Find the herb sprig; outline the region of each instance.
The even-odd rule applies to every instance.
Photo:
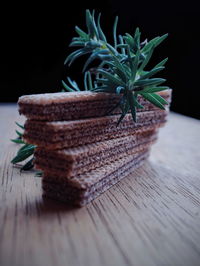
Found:
[[[102,92],[115,93],[122,96],[116,108],[120,107],[122,112],[118,123],[118,125],[130,110],[135,123],[137,119],[136,112],[136,108],[144,108],[138,101],[138,95],[140,95],[147,100],[159,108],[164,110],[168,102],[157,93],[170,88],[166,86],[159,86],[167,80],[160,78],[151,78],[156,74],[165,68],[164,66],[168,59],[166,58],[160,62],[151,69],[147,69],[148,64],[156,47],[165,40],[168,35],[168,33],[150,40],[140,41],[141,35],[139,28],[136,29],[134,35],[127,33],[123,36],[117,34],[118,17],[116,17],[113,28],[113,45],[109,44],[105,35],[102,30],[100,23],[100,18],[101,14],[99,14],[97,20],[95,20],[95,12],[86,11],[86,22],[87,32],[84,31],[76,26],[75,29],[78,36],[73,38],[70,47],[74,47],[76,49],[66,58],[65,63],[69,66],[80,57],[88,54],[89,56],[84,65],[83,70],[90,80],[90,90],[96,92]],[[100,60],[98,66],[85,72],[89,65],[96,59]],[[84,89],[88,89],[86,85]]]

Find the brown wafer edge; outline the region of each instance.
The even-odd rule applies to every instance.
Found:
[[[157,139],[157,133],[154,129],[154,131],[150,131],[148,136],[139,135],[120,138],[120,141],[117,142],[118,139],[116,139],[78,147],[77,149],[77,153],[73,153],[74,148],[63,151],[50,151],[42,149],[36,150],[35,155],[35,168],[43,171],[55,173],[60,173],[61,176],[64,171],[67,178],[71,178],[76,175],[79,175],[97,168],[101,166],[112,162],[120,158],[136,153],[140,150],[150,147]]]
[[[80,207],[85,205],[92,201],[121,180],[131,174],[135,170],[143,164],[149,155],[148,150],[142,154],[126,163],[115,171],[105,176],[99,181],[93,185],[84,189],[79,188],[75,187],[69,183],[64,183],[66,184],[61,183],[59,184],[56,180],[56,184],[54,181],[47,181],[47,177],[50,180],[51,178],[50,176],[46,176],[42,182],[43,192],[43,196],[61,201],[71,205],[79,206]],[[53,176],[52,180],[54,180]]]
[[[73,93],[61,93],[43,94],[23,96],[19,98],[18,104],[19,106],[19,113],[25,115],[27,118],[37,120],[51,121],[72,120],[89,117],[98,117],[103,116],[119,102],[120,96],[115,94],[105,93],[81,92],[77,93],[71,92]],[[144,110],[138,109],[137,112],[141,111],[154,110],[159,109],[144,99],[143,97],[139,96],[138,99],[141,104],[144,105]],[[163,97],[170,103],[171,95],[171,90],[159,92],[159,94]],[[121,112],[120,109],[116,109],[112,114],[117,114]]]
[[[139,123],[134,123],[130,114],[129,113],[117,128],[116,123],[119,116],[111,116],[103,118],[89,119],[85,119],[77,121],[59,122],[46,122],[46,123],[37,121],[27,120],[25,127],[24,139],[27,143],[31,143],[42,147],[46,147],[46,149],[59,149],[82,145],[102,141],[108,139],[118,138],[123,136],[127,136],[133,134],[137,131],[141,133],[145,130],[147,126],[151,126],[153,130],[153,128],[160,127],[166,120],[167,112],[163,111],[155,112],[151,111],[139,115]]]

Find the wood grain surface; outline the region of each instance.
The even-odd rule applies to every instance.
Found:
[[[87,206],[80,209],[70,209],[61,203],[49,200],[44,200],[41,196],[41,179],[34,176],[34,172],[20,173],[20,169],[9,164],[11,159],[15,154],[19,146],[11,143],[9,139],[15,136],[15,127],[14,121],[23,121],[23,117],[18,117],[16,105],[2,105],[0,107],[0,266],[7,266],[58,266],[63,265],[68,266],[91,266],[110,265],[121,266],[125,265],[144,266],[174,266],[178,265],[193,266],[200,266],[200,121],[172,113],[165,128],[161,129],[158,142],[153,146],[151,156],[147,163],[142,167]]]

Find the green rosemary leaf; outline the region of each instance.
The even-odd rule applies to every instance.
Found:
[[[83,46],[85,45],[85,42],[83,41],[74,41],[70,43],[69,47]]]
[[[164,66],[160,66],[160,67],[153,68],[152,70],[147,73],[143,75],[141,75],[141,79],[144,79],[152,77],[152,76],[161,71],[165,68]]]
[[[88,86],[87,79],[88,72],[85,72],[84,75],[84,87],[85,91],[88,91],[89,90]]]
[[[139,72],[141,72],[145,67],[148,63],[152,55],[154,50],[154,46],[152,46],[145,58],[141,65],[139,69]]]
[[[83,68],[82,72],[85,72],[86,69],[91,62],[97,58],[99,58],[97,57],[101,54],[105,54],[104,55],[108,53],[108,50],[104,49],[100,50],[96,50],[98,51],[92,53],[85,63]]]
[[[61,80],[62,84],[66,91],[71,92],[73,92],[75,90],[71,88],[62,80],[62,82]]]
[[[27,171],[33,168],[34,166],[33,162],[34,158],[31,158],[26,164],[22,166],[21,171]]]
[[[123,44],[119,44],[118,43],[117,48],[121,48],[125,49],[126,48],[127,49],[129,47],[128,44],[121,43]],[[125,50],[124,49],[124,51],[125,51]]]
[[[139,28],[137,27],[135,31],[134,37],[134,41],[133,48],[135,54],[140,48],[140,36],[141,34]]]
[[[98,31],[95,20],[94,16],[95,18],[95,10],[93,10],[92,17],[92,22],[95,34],[96,37],[99,41],[99,36]]]
[[[23,140],[18,138],[19,139],[11,139],[12,142],[19,144],[24,144],[24,141]]]
[[[78,53],[76,53],[70,61],[68,65],[71,66],[72,63],[81,56],[86,54],[90,53],[90,51],[85,49],[80,49],[82,50]]]
[[[136,76],[137,71],[139,62],[140,51],[138,50],[132,64],[132,68],[131,81],[134,81]]]
[[[20,138],[23,136],[23,133],[22,133],[17,130],[15,130],[15,131]]]
[[[118,16],[116,16],[113,28],[113,32],[114,44],[115,50],[117,47],[117,30],[118,20]]]
[[[91,73],[88,71],[84,73],[84,87],[86,91],[89,90],[91,90],[92,92],[93,88],[92,82]]]
[[[130,48],[131,49],[135,48],[134,47],[134,38],[128,33],[124,34],[127,36],[124,36],[124,38],[126,42]]]
[[[104,34],[102,30],[100,24],[100,20],[101,14],[100,12],[98,17],[97,24],[97,28],[99,36],[102,41],[107,42],[106,36]]]
[[[90,91],[94,90],[93,89],[92,80],[91,74],[88,70],[88,86]]]
[[[155,93],[151,93],[152,96],[157,99],[160,103],[164,105],[168,105],[169,104],[164,98],[159,95]]]
[[[127,82],[127,76],[126,69],[124,67],[116,57],[112,57],[113,61],[105,61],[105,63],[109,66],[115,71],[116,71],[116,74],[125,82]]]
[[[11,163],[15,164],[19,162],[23,161],[32,155],[33,155],[34,149],[36,148],[30,148],[32,149],[22,151],[15,156],[12,160]]]
[[[159,108],[165,110],[165,108],[161,102],[157,99],[153,93],[142,93],[140,92],[141,95],[150,102]]]
[[[130,104],[128,100],[124,97],[122,98],[123,102],[123,104],[121,101],[120,107],[122,111],[122,113],[117,123],[117,127],[118,127],[120,123],[126,115],[128,112],[130,108]]]
[[[97,71],[110,81],[114,83],[115,85],[120,86],[125,86],[126,84],[121,80],[115,76],[101,69],[97,69]]]
[[[22,125],[17,122],[14,123],[19,127],[24,130],[25,129],[23,125]]]
[[[136,108],[135,103],[136,101],[135,97],[132,92],[129,92],[128,97],[129,102],[132,116],[134,122],[136,122]]]
[[[88,9],[87,11],[86,9],[86,22],[88,30],[89,36],[89,37],[93,39],[95,37],[97,37],[98,38],[96,26],[94,23],[93,17]]]
[[[168,34],[164,34],[163,36],[159,37],[157,37],[148,42],[142,49],[141,51],[144,53],[148,52],[149,50],[149,48],[150,50],[152,46],[156,47],[167,38]]]
[[[119,42],[121,44],[117,45],[116,50],[118,47],[121,48],[121,53],[122,53],[122,55],[125,55],[125,50],[124,47],[122,47],[124,45],[123,37],[120,35],[118,37],[119,38]],[[121,46],[121,47],[120,47]]]
[[[140,79],[133,84],[136,86],[145,86],[158,85],[166,81],[165,79],[159,78],[153,78],[151,79]]]
[[[71,53],[66,59],[64,63],[65,64],[69,63],[68,64],[69,66],[78,58],[83,55],[90,53],[92,51],[85,49],[87,48],[84,48],[80,49],[76,51]]]
[[[83,31],[77,26],[76,25],[75,30],[77,33],[77,35],[78,33],[80,37],[86,40],[88,40],[89,39],[88,34]]]
[[[116,49],[114,47],[107,43],[106,46],[109,50],[113,56],[116,56],[118,53]]]
[[[166,86],[162,86],[164,87],[148,87],[143,89],[142,92],[146,92],[150,93],[159,92],[164,90],[168,90],[170,88]]]
[[[114,93],[115,91],[115,89],[109,86],[100,86],[96,87],[93,91],[97,92],[101,92]]]
[[[34,145],[25,143],[18,151],[17,154],[22,154],[20,153],[24,152],[35,151],[33,150],[37,147]]]
[[[70,84],[73,88],[74,90],[79,91],[80,91],[80,90],[76,82],[77,81],[72,81],[70,77],[67,77],[67,79]]]
[[[158,68],[159,67],[164,66],[164,65],[168,60],[168,58],[166,58],[163,60],[154,67],[154,68]]]

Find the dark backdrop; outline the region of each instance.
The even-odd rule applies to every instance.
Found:
[[[81,4],[76,1],[60,2],[56,1],[52,4],[48,3],[43,6],[35,1],[30,1],[20,6],[19,1],[15,5],[9,2],[7,7],[1,8],[1,58],[0,62],[1,68],[1,73],[0,86],[1,92],[0,101],[15,102],[20,95],[47,92],[54,92],[62,90],[60,80],[70,75],[81,84],[83,78],[79,76],[81,61],[80,59],[70,70],[63,66],[63,62],[66,56],[70,51],[68,45],[71,39],[74,35],[74,25],[85,26],[85,8],[95,9],[102,12],[102,27],[110,39],[112,35],[112,27],[115,15],[119,15],[119,33],[129,32],[133,32],[138,25],[142,32],[143,39],[150,38],[169,32],[169,38],[158,48],[153,58],[153,63],[157,63],[160,60],[168,56],[169,60],[167,64],[167,69],[161,73],[167,80],[166,84],[173,88],[173,97],[172,110],[194,117],[200,118],[199,106],[200,87],[199,89],[199,64],[200,60],[199,51],[200,44],[199,15],[198,7],[195,1],[188,1],[185,3],[177,1],[132,1],[128,0],[116,1],[104,1],[103,0],[90,3],[86,1]]]

